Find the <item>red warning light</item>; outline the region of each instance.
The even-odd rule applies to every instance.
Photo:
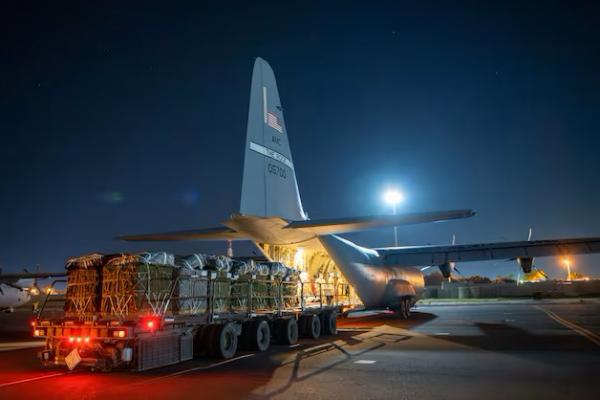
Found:
[[[160,324],[158,317],[152,316],[150,316],[143,319],[142,318],[141,325],[144,329],[151,331],[154,331],[158,329]]]

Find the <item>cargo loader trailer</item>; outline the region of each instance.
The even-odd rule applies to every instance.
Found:
[[[322,335],[336,335],[336,320],[341,298],[334,293],[346,293],[345,289],[321,283],[302,282],[297,273],[279,263],[263,263],[254,268],[211,270],[209,265],[202,268],[182,268],[175,261],[171,270],[162,265],[152,264],[142,257],[131,255],[106,256],[95,255],[94,262],[71,263],[67,268],[67,298],[64,317],[56,319],[43,319],[43,309],[33,326],[34,337],[46,339],[45,347],[38,355],[43,365],[109,371],[113,369],[146,370],[173,364],[204,356],[227,359],[233,357],[239,349],[254,351],[266,351],[272,342],[289,345],[296,343],[299,337],[315,339]]]

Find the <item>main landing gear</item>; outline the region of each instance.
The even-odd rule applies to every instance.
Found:
[[[400,298],[400,305],[398,309],[397,310],[398,315],[403,319],[409,319],[409,318],[411,314],[410,308],[412,307],[413,303],[411,298],[409,297],[402,297],[404,298]]]

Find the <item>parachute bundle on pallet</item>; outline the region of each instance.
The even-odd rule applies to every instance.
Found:
[[[68,259],[66,263],[67,275],[67,284],[66,299],[64,309],[66,318],[76,318],[82,320],[92,320],[95,316],[98,303],[100,289],[99,284],[99,270],[105,255],[95,253],[79,257],[75,257]]]
[[[126,254],[112,258],[102,266],[102,288],[101,313],[102,317],[114,316],[123,318],[139,313],[150,313],[160,315],[164,315],[168,309],[175,286],[178,280],[178,271],[175,267],[173,255],[165,253],[145,253],[138,255]]]
[[[199,254],[176,258],[171,253],[160,253],[120,254],[109,255],[93,254],[70,259],[67,263],[68,279],[65,308],[66,316],[83,320],[106,318],[132,319],[146,314],[163,315],[187,315],[211,312],[221,313],[234,312],[273,312],[283,308],[299,307],[299,272],[277,262],[265,262],[257,263],[252,260],[238,260],[223,256],[214,256]]]
[[[277,293],[277,286],[275,281],[269,279],[269,276],[249,276],[242,277],[233,283],[231,287],[231,306],[233,311],[240,312],[248,311],[249,312],[263,311],[268,309],[275,310],[277,305],[276,299]]]

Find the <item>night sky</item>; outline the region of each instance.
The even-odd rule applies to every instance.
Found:
[[[600,2],[585,2],[366,2],[227,2],[211,7],[195,2],[81,2],[77,3],[16,1],[2,4],[1,23],[0,265],[7,271],[40,264],[43,270],[61,269],[66,257],[92,251],[168,250],[180,253],[225,251],[225,244],[217,242],[129,244],[112,240],[118,234],[155,232],[213,226],[239,209],[245,131],[252,65],[256,56],[265,58],[276,72],[304,208],[313,218],[338,217],[391,213],[380,196],[387,184],[400,186],[408,198],[399,212],[476,208],[478,215],[468,220],[399,228],[400,244],[446,244],[455,232],[459,243],[526,239],[530,225],[536,239],[600,235]],[[464,264],[462,273],[495,276],[519,271],[515,263],[495,262]],[[391,228],[345,236],[365,246],[389,246],[394,241]],[[600,276],[599,257],[577,257],[574,270]],[[538,262],[551,275],[563,274],[555,258]],[[236,243],[237,254],[248,253],[253,247]]]

